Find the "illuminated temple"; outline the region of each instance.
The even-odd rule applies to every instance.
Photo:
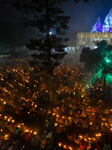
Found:
[[[107,16],[105,17],[104,22],[102,25],[101,20],[99,16],[96,22],[92,27],[92,28],[91,32],[87,32],[77,33],[77,45],[82,45],[92,47],[95,45],[96,41],[106,40],[109,43],[107,44],[112,44],[112,8],[111,8]]]

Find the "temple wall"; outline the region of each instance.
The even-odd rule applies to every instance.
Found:
[[[91,46],[95,44],[96,41],[100,42],[102,40],[106,40],[108,44],[112,44],[112,32],[92,32],[94,33],[90,32],[91,33],[87,32],[83,32],[81,33],[77,33],[77,45]]]

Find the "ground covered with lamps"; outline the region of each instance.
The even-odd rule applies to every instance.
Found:
[[[75,65],[63,64],[56,68],[53,73],[54,74],[53,78],[55,82],[53,84],[53,102],[50,100],[48,92],[48,75],[44,74],[37,75],[34,71],[29,65],[25,59],[17,59],[8,62],[4,62],[0,67],[0,149],[7,149],[20,150],[24,149],[31,150],[41,149],[50,150],[75,150],[82,149],[86,150],[101,149],[108,143],[111,147],[112,139],[112,100],[111,85],[109,85],[107,89],[103,90],[103,83],[97,77],[94,83],[88,84],[88,80],[83,70],[83,66],[79,64]]]

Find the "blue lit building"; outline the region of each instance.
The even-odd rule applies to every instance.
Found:
[[[103,25],[99,16],[96,22],[92,27],[92,28],[91,32],[87,32],[77,33],[77,45],[81,45],[93,48],[96,42],[100,42],[101,40],[105,40],[109,43],[107,44],[112,44],[112,10],[111,8],[109,12],[106,16],[104,20]]]

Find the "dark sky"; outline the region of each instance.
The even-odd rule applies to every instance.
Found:
[[[87,3],[84,3],[83,0],[80,0],[80,2],[76,4],[73,0],[68,0],[63,6],[66,15],[70,15],[71,17],[69,24],[69,29],[67,32],[68,37],[73,41],[76,39],[76,33],[79,32],[90,32],[91,30],[92,25],[96,22],[98,17],[100,16],[101,18],[102,24],[104,20],[110,9],[111,7],[112,9],[112,0],[94,0],[96,1],[91,0]],[[9,6],[6,4],[2,4],[0,0],[0,48],[4,46],[15,45],[23,45],[28,44],[30,39],[36,37],[37,33],[37,29],[29,28],[24,28],[23,24],[23,20],[24,16],[19,12],[10,6]]]

